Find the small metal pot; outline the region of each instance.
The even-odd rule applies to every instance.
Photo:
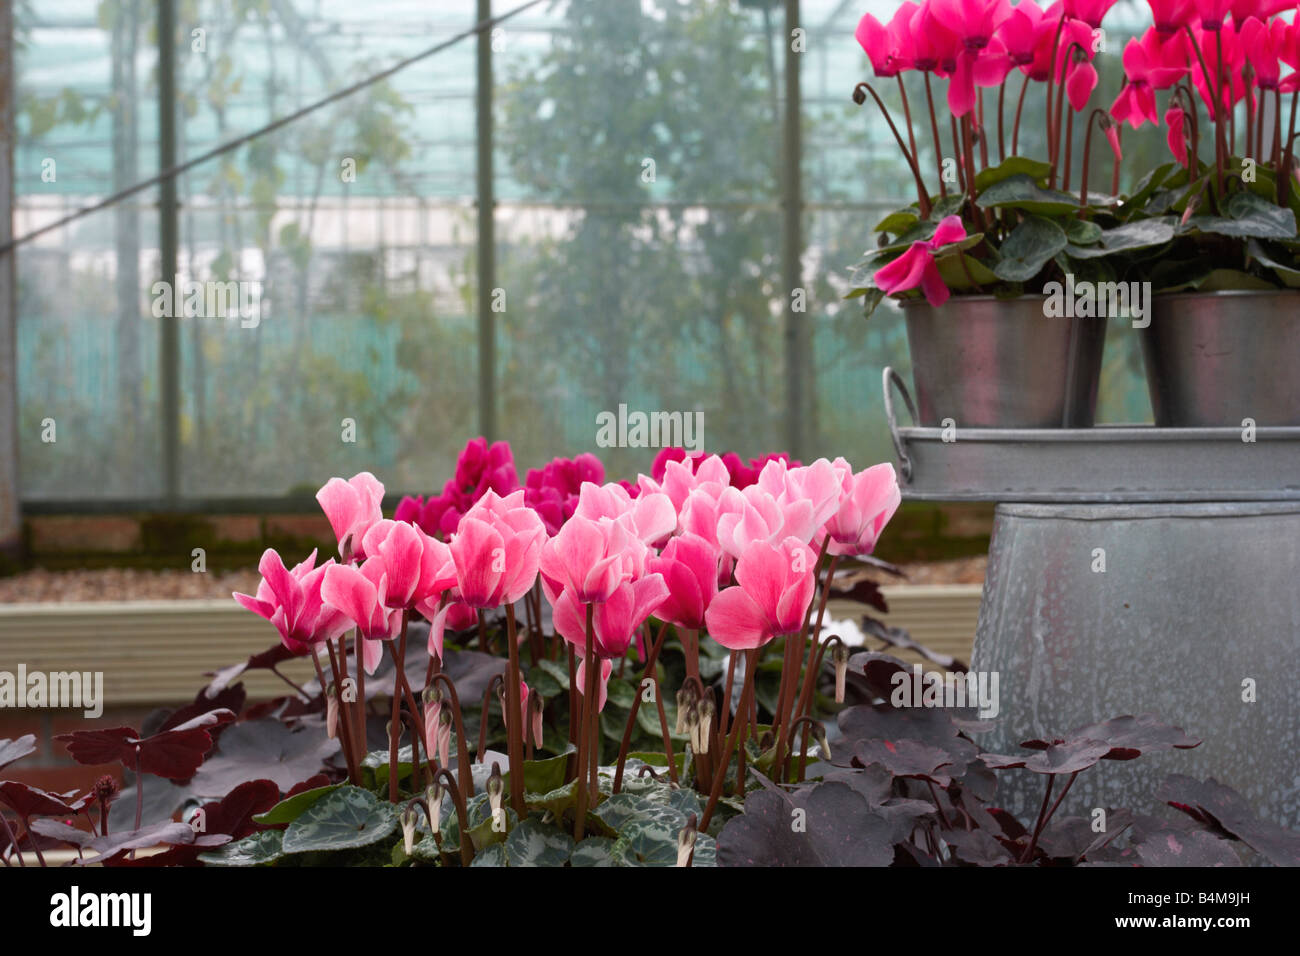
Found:
[[[903,302],[914,383],[922,427],[942,427],[944,419],[952,419],[957,427],[1016,428],[1079,428],[1093,426],[1106,326],[1105,318],[1047,317],[1042,295],[1000,299],[990,296],[954,296],[937,309],[923,300]]]
[[[1153,298],[1150,326],[1143,330],[1141,341],[1149,393],[1157,427],[1241,427],[1246,418],[1261,426],[1300,426],[1300,294],[1300,290],[1275,290],[1158,295]]]

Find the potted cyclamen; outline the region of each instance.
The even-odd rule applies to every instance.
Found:
[[[854,270],[851,297],[864,296],[868,316],[887,294],[904,305],[921,424],[934,426],[949,418],[970,427],[1086,427],[1093,423],[1105,328],[1097,310],[1053,310],[1051,293],[1064,287],[1072,275],[1098,276],[1097,261],[1112,251],[1096,247],[1106,227],[1117,225],[1115,197],[1090,191],[1090,149],[1094,132],[1104,133],[1115,156],[1108,183],[1115,193],[1121,156],[1118,131],[1103,108],[1086,112],[1096,83],[1094,32],[1109,3],[1072,2],[1042,11],[1029,0],[1013,8],[1000,0],[928,0],[903,4],[887,25],[864,15],[856,32],[877,76],[897,81],[907,132],[902,133],[871,84],[859,83],[853,98],[862,104],[869,94],[881,109],[912,173],[918,200],[878,222],[879,243]],[[1046,123],[1046,154],[1036,157],[1020,153],[1022,125]],[[934,196],[922,170],[917,128],[929,137],[936,163],[928,178],[939,187]],[[925,103],[914,110],[902,78],[910,70],[924,77]],[[1074,137],[1084,138],[1083,168],[1072,169]],[[946,103],[937,102],[936,80],[946,81]],[[1044,91],[1029,97],[1031,85]]]
[[[1155,292],[1150,325],[1141,334],[1155,424],[1170,427],[1266,425],[1300,425],[1300,381],[1293,372],[1300,359],[1300,268],[1296,216],[1300,209],[1295,150],[1297,100],[1300,85],[1300,26],[1282,18],[1295,12],[1295,3],[1275,0],[1200,0],[1195,4],[1154,4],[1156,24],[1124,49],[1127,86],[1111,113],[1135,127],[1161,121],[1155,91],[1168,91],[1162,120],[1174,160],[1151,171],[1119,211],[1129,229],[1147,228],[1158,223],[1175,232],[1157,256],[1134,266]]]

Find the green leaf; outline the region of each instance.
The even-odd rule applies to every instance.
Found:
[[[1261,242],[1253,238],[1248,242],[1247,253],[1261,265],[1273,270],[1283,284],[1290,288],[1300,288],[1300,270],[1293,265],[1286,265],[1275,260]]]
[[[977,197],[976,203],[983,208],[1009,208],[1040,215],[1061,215],[1079,210],[1079,204],[1076,198],[1067,193],[1040,187],[1029,175],[1017,174],[994,184]]]
[[[1084,247],[1073,244],[1067,246],[1066,250],[1071,257],[1083,259],[1098,257],[1164,245],[1172,241],[1175,235],[1177,219],[1172,216],[1139,220],[1103,231],[1098,247]]]
[[[370,845],[393,834],[398,826],[397,812],[393,805],[382,801],[369,791],[353,786],[343,786],[315,803],[288,826],[284,833],[283,848],[285,853],[349,849]]]
[[[1003,243],[999,250],[1000,258],[993,271],[997,277],[1010,282],[1025,282],[1034,278],[1055,255],[1065,249],[1067,242],[1066,232],[1053,221],[1035,216],[1028,216],[1021,221]]]
[[[1070,219],[1065,231],[1070,243],[1081,246],[1091,245],[1101,239],[1103,232],[1102,228],[1094,222],[1080,219]]]
[[[1001,280],[981,262],[969,256],[963,255],[962,257],[967,267],[963,269],[956,256],[936,258],[936,262],[941,277],[949,289],[968,289],[973,287],[971,280],[981,286],[990,286],[998,284]]]
[[[545,826],[535,819],[531,818],[525,820],[509,834],[505,844],[505,852],[511,866],[563,866],[569,859],[575,845],[572,837],[555,827]]]
[[[945,197],[941,197],[933,203],[929,219],[932,223],[937,223],[948,216],[958,214],[965,200],[964,195],[953,195]]]
[[[575,867],[612,867],[617,865],[613,853],[615,843],[613,839],[605,837],[589,837],[579,842],[570,855],[570,866]]]
[[[1125,209],[1138,208],[1144,205],[1149,197],[1171,177],[1175,170],[1181,171],[1182,167],[1174,162],[1169,162],[1155,168],[1142,178],[1135,187],[1133,195],[1124,202]],[[1185,176],[1182,183],[1186,183]]]
[[[224,845],[217,850],[200,854],[199,860],[209,865],[241,867],[263,865],[283,857],[283,832],[279,830],[267,830],[252,834],[239,840]]]
[[[1251,290],[1273,290],[1277,287],[1272,283],[1251,274],[1233,269],[1221,268],[1212,270],[1198,288],[1201,292]]]
[[[290,823],[323,797],[338,789],[341,784],[333,784],[300,792],[282,801],[264,813],[253,817],[254,822],[268,825],[285,824]]]
[[[1225,216],[1193,216],[1186,224],[1185,231],[1196,230],[1237,237],[1249,237],[1269,239],[1289,239],[1297,236],[1295,213],[1291,209],[1278,206],[1252,192],[1244,191],[1233,194],[1224,208]]]
[[[914,226],[919,220],[919,215],[917,209],[909,207],[892,212],[883,219],[875,226],[873,231],[892,234],[898,234]]]
[[[567,692],[569,685],[569,675],[567,666],[555,661],[547,659],[543,659],[538,662],[538,668],[550,675],[559,686]]]
[[[613,678],[608,683],[608,701],[625,710],[630,709],[636,695],[632,684],[627,679]]]
[[[563,786],[569,755],[577,749],[570,744],[563,753],[547,758],[525,761],[523,773],[525,790],[532,793],[544,794]],[[507,791],[509,790],[509,771],[503,774]]]
[[[984,169],[976,174],[975,185],[977,195],[996,184],[1017,175],[1025,175],[1035,182],[1041,182],[1051,173],[1051,164],[1019,156],[1011,156],[998,165]]]
[[[470,867],[508,867],[508,856],[502,844],[493,844],[477,852],[470,863]]]
[[[621,864],[629,866],[675,866],[677,861],[677,844],[678,830],[670,828],[660,821],[643,821],[639,820],[628,825],[617,837],[612,853]]]

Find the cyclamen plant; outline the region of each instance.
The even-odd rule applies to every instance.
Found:
[[[1104,280],[1151,281],[1154,291],[1300,287],[1296,218],[1300,205],[1295,149],[1300,37],[1293,0],[1149,0],[1152,24],[1123,48],[1124,86],[1109,107],[1092,105],[1104,43],[1100,26],[1115,0],[1060,0],[1045,9],[1028,0],[926,0],[902,3],[887,25],[865,14],[855,33],[877,77],[897,82],[905,136],[871,83],[858,83],[853,98],[861,105],[870,95],[883,114],[914,179],[917,201],[877,223],[880,242],[852,272],[850,297],[863,297],[868,316],[886,295],[944,304],[951,292],[1008,296],[1041,292],[1044,285],[1071,273]],[[1172,161],[1138,173],[1132,195],[1120,195],[1123,123],[1135,129],[1164,121]],[[1097,193],[1092,144],[1096,131],[1105,136],[1111,151],[1109,191]],[[1044,121],[1046,155],[1029,157],[1020,152],[1021,125]],[[939,195],[931,193],[918,144],[917,125],[930,137]],[[924,80],[924,109],[914,109],[903,77],[918,72]],[[1074,141],[1084,140],[1078,179],[1074,181]],[[946,99],[935,90],[938,80],[946,82]],[[952,188],[943,156],[951,156]]]
[[[84,765],[120,764],[135,779],[127,792],[108,776],[84,794],[52,794],[16,781],[0,781],[0,863],[62,847],[103,865],[649,865],[846,864],[903,865],[1236,864],[1239,844],[1280,865],[1300,864],[1300,838],[1260,819],[1228,787],[1174,775],[1156,796],[1190,817],[1184,824],[1112,809],[1106,831],[1057,812],[1076,777],[1097,764],[1200,743],[1149,715],[1122,717],[1023,745],[1028,754],[986,754],[973,740],[988,724],[963,710],[895,707],[890,690],[906,664],[878,651],[850,648],[823,629],[829,594],[886,612],[885,596],[861,568],[901,573],[871,554],[900,501],[897,481],[888,463],[856,472],[841,459],[802,465],[777,455],[755,460],[667,452],[635,483],[584,483],[554,534],[514,480],[509,451],[476,439],[461,458],[465,511],[437,535],[382,515],[383,485],[368,473],[328,482],[317,495],[338,540],[338,556],[288,567],[274,550],[263,555],[260,588],[235,600],[274,625],[281,643],[215,675],[192,703],[132,727],[72,731],[57,738]],[[1047,786],[1037,820],[1023,824],[997,805],[995,773],[1042,774]],[[866,615],[862,631],[960,674],[965,664],[929,651]],[[282,677],[293,695],[250,704],[238,677],[260,668]],[[315,661],[319,683],[298,686],[277,665],[303,655]],[[33,752],[34,737],[0,742],[0,768]],[[805,832],[787,825],[795,808],[808,816]]]

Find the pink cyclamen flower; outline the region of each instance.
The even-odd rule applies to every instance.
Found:
[[[1124,48],[1123,63],[1128,81],[1119,94],[1111,108],[1111,115],[1118,122],[1128,122],[1135,129],[1148,121],[1155,123],[1158,117],[1154,90],[1166,88],[1176,82],[1185,72],[1182,68],[1163,66],[1157,33],[1152,29],[1142,40],[1132,39]]]
[[[1167,127],[1167,143],[1170,150],[1177,162],[1186,168],[1190,164],[1185,128],[1185,120],[1186,114],[1179,106],[1171,106],[1164,115],[1164,120]]]
[[[669,496],[660,492],[647,491],[634,498],[623,486],[617,483],[598,485],[589,482],[582,485],[578,504],[573,516],[594,520],[606,518],[624,525],[633,535],[649,546],[666,537],[675,530],[677,523],[677,510]]]
[[[1195,0],[1195,8],[1200,21],[1201,29],[1215,33],[1221,29],[1233,6],[1233,0]]]
[[[870,14],[863,14],[855,32],[855,37],[868,56],[877,77],[892,77],[904,70],[911,68],[909,23],[919,8],[915,3],[902,3],[888,25],[883,25]]]
[[[882,531],[901,503],[901,494],[892,464],[882,463],[853,474],[849,465],[842,459],[836,459],[836,465],[840,467],[843,480],[838,509],[825,525],[824,531],[829,537],[828,552],[833,555],[862,555],[871,553]]]
[[[1190,25],[1196,16],[1194,0],[1147,0],[1152,12],[1155,29],[1160,33],[1167,36],[1178,32],[1185,26]]]
[[[647,553],[646,546],[623,525],[608,519],[595,520],[575,515],[542,547],[539,566],[544,591],[551,602],[555,603],[561,590],[570,591],[579,603],[597,603],[607,600],[622,582],[636,576],[643,569]]]
[[[714,599],[706,613],[708,632],[718,643],[733,650],[753,649],[762,646],[776,637],[796,633],[802,628],[815,588],[814,573],[815,555],[805,543],[791,537],[776,545],[756,541],[740,558],[735,571],[737,586],[724,589]]]
[[[460,599],[472,608],[484,609],[515,603],[532,588],[537,576],[541,550],[546,538],[546,531],[539,514],[526,506],[522,489],[502,498],[490,489],[462,518],[450,545]]]
[[[1064,0],[1064,10],[1067,16],[1081,20],[1093,29],[1099,28],[1106,14],[1118,0]]]
[[[608,659],[621,658],[626,654],[638,629],[669,595],[668,587],[661,574],[652,573],[635,580],[621,582],[605,601],[593,605],[593,652],[599,657]],[[555,631],[582,654],[586,653],[586,606],[572,591],[564,590],[552,602]]]
[[[286,570],[278,552],[267,548],[259,562],[259,571],[263,577],[254,596],[236,592],[231,596],[244,608],[271,622],[279,633],[284,646],[295,653],[306,653],[312,645],[338,638],[353,625],[346,615],[322,602],[321,591],[323,576],[334,563],[332,559],[315,568],[316,551],[291,570]]]
[[[489,489],[503,497],[513,492],[520,486],[509,442],[497,441],[489,446],[485,438],[478,437],[470,440],[459,455],[453,479],[458,490],[469,497],[471,503],[478,501]]]
[[[974,109],[976,98],[975,87],[997,85],[1005,78],[1006,70],[995,57],[987,57],[983,55],[1000,23],[1010,16],[1012,8],[1007,0],[928,0],[938,19],[955,32],[961,45],[948,91],[948,101],[951,112],[960,118]]]
[[[383,559],[371,558],[363,563],[359,569],[350,565],[332,565],[327,569],[321,589],[321,595],[326,604],[342,612],[357,628],[363,640],[363,662],[367,673],[373,673],[382,655],[382,642],[396,637],[401,628],[403,612],[389,607],[387,603],[387,572]]]
[[[380,560],[387,576],[386,605],[391,608],[412,609],[438,595],[456,582],[450,549],[440,541],[427,535],[420,529],[408,523],[385,519],[371,526],[362,539],[368,561]]]
[[[705,627],[705,612],[718,592],[718,576],[719,556],[718,549],[698,535],[687,533],[670,539],[660,555],[649,560],[647,564],[648,571],[662,575],[668,590],[667,596],[654,613],[658,618],[680,627],[698,631]]]
[[[385,487],[370,472],[362,472],[347,481],[337,477],[332,478],[317,492],[316,497],[324,512],[339,543],[339,555],[349,554],[358,559],[365,557],[362,547],[362,538],[370,526],[382,519],[381,506]]]
[[[1290,26],[1279,18],[1267,26],[1257,18],[1251,17],[1243,22],[1240,28],[1241,47],[1245,60],[1254,68],[1256,85],[1262,90],[1278,89],[1281,79],[1281,58],[1291,41]]]
[[[933,255],[944,246],[966,239],[966,232],[959,216],[953,215],[941,220],[932,239],[915,241],[902,255],[878,269],[874,275],[875,285],[887,294],[894,294],[920,287],[930,305],[938,307],[948,300],[950,293],[939,272]]]

